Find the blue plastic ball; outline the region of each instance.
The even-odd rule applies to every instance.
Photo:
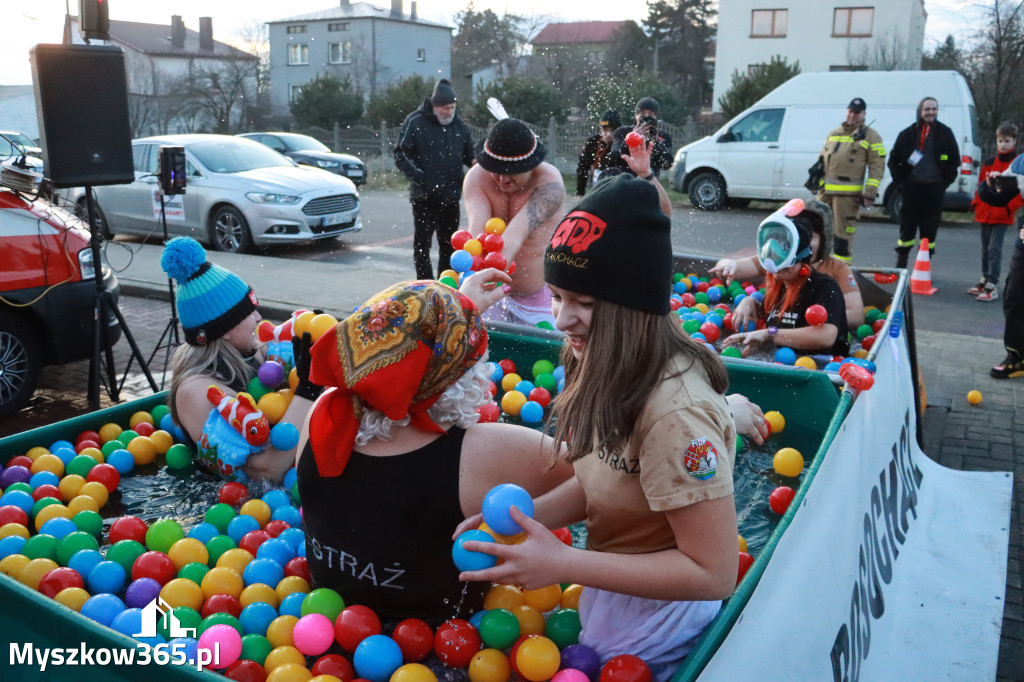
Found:
[[[284,490],[278,489],[273,489],[264,494],[261,499],[269,506],[272,511],[283,505],[290,505],[290,500],[289,496]]]
[[[490,378],[492,382],[499,383],[504,376],[504,372],[500,364],[493,362],[486,363],[490,366],[491,373]]]
[[[293,424],[286,422],[280,422],[271,429],[271,434],[270,438],[272,446],[279,450],[285,451],[294,449],[298,443],[299,437],[299,431]]]
[[[11,555],[20,553],[26,539],[20,536],[14,535],[10,535],[0,540],[0,560],[1,560]]]
[[[279,615],[276,609],[269,604],[262,602],[254,602],[245,607],[241,612],[239,618],[239,622],[245,634],[256,634],[264,637],[270,624]]]
[[[720,329],[722,329],[724,325],[723,316],[716,314],[711,314],[706,317],[706,320],[716,325]]]
[[[520,486],[506,483],[494,487],[486,494],[482,507],[484,519],[490,528],[502,535],[514,535],[522,532],[522,528],[511,518],[509,510],[513,506],[517,507],[523,514],[532,518],[534,513],[534,505],[530,494]]]
[[[745,294],[737,294],[735,298],[733,300],[733,304],[738,306],[741,301],[745,299],[747,295]]]
[[[481,621],[484,616],[488,611],[486,610],[479,610],[472,614],[472,615],[469,619],[469,623],[479,631]]]
[[[684,279],[677,282],[673,285],[674,292],[677,294],[681,294],[686,293],[689,287],[688,282]]]
[[[278,507],[272,513],[272,520],[279,520],[287,523],[294,528],[300,527],[302,523],[302,519],[301,514],[297,508],[289,504]]]
[[[89,572],[87,582],[92,593],[106,593],[117,594],[124,588],[127,576],[124,568],[117,562],[105,560],[92,567]]]
[[[494,543],[494,538],[484,531],[475,529],[464,532],[456,538],[451,551],[453,561],[460,571],[470,571],[481,570],[493,567],[496,563],[497,557],[481,552],[466,550],[462,545],[468,540]]]
[[[756,291],[751,295],[758,303],[762,303],[764,299],[764,293],[760,291]]]
[[[298,618],[302,616],[301,610],[301,606],[307,594],[303,592],[296,592],[286,596],[280,603],[278,610],[280,615],[290,615]]]
[[[455,251],[450,258],[450,267],[458,272],[463,273],[467,272],[472,268],[473,262],[472,254],[463,249]]]
[[[704,334],[700,332],[696,332],[689,337],[695,341],[702,342],[706,342],[706,338]]]
[[[403,664],[403,657],[399,645],[391,638],[384,635],[371,635],[358,644],[353,656],[353,664],[359,677],[375,682],[388,682],[392,674]]]
[[[303,542],[298,545],[296,553],[297,557],[306,557],[306,544],[307,543]]]
[[[61,459],[65,466],[78,454],[71,448],[63,447],[51,452],[53,454]]]
[[[756,330],[756,323],[753,321],[747,321],[742,331],[751,332]]]
[[[69,441],[65,440],[58,440],[52,443],[48,449],[51,453],[58,449],[63,448],[68,448],[75,449],[74,444]]]
[[[282,566],[286,565],[288,562],[296,556],[295,551],[288,542],[279,538],[272,538],[262,542],[257,550],[257,558],[267,558],[272,559]]]
[[[126,449],[116,449],[107,458],[107,462],[117,470],[119,474],[124,475],[130,473],[133,469],[135,465],[134,457],[131,452]]]
[[[125,611],[125,605],[116,595],[107,593],[103,593],[94,595],[85,601],[80,611],[81,614],[102,625],[109,626],[116,616],[117,616]]]
[[[31,495],[23,490],[9,490],[0,497],[0,507],[10,505],[16,506],[21,508],[28,514],[30,514],[35,502]]]
[[[823,367],[824,371],[837,372],[840,366],[839,363],[833,361],[828,363]]]
[[[160,421],[160,429],[165,431],[174,435],[174,431],[175,425],[172,417],[169,412],[163,416]]]
[[[247,533],[255,530],[259,530],[260,526],[258,521],[253,517],[248,515],[240,514],[231,519],[228,524],[226,533],[236,544],[240,542],[243,536]],[[271,583],[271,585],[276,585],[276,583]]]
[[[283,487],[287,490],[291,490],[296,480],[297,476],[297,471],[295,467],[291,467],[286,473],[283,480]]]
[[[786,365],[794,365],[797,356],[793,349],[786,347],[780,347],[776,352],[774,358],[775,362]]]
[[[83,578],[87,576],[93,567],[103,561],[103,556],[98,550],[90,549],[83,549],[76,552],[68,561],[67,567],[72,569],[79,573]]]
[[[59,486],[60,478],[51,471],[40,471],[37,473],[32,475],[28,483],[34,490],[43,485],[47,485]]]
[[[535,387],[534,383],[527,380],[523,380],[517,383],[514,390],[518,391],[525,396],[529,395],[529,394]]]
[[[564,385],[565,381],[564,378],[559,380],[557,388],[557,390],[560,394],[564,389]]]
[[[284,540],[297,551],[299,546],[305,542],[305,533],[301,528],[294,527],[283,530],[283,532],[278,535],[278,539]]]
[[[556,381],[560,381],[564,378],[565,372],[565,368],[561,365],[557,365],[552,373],[552,374]]]
[[[281,564],[272,559],[266,558],[256,558],[248,563],[243,570],[243,579],[246,586],[258,583],[267,585],[276,586],[278,582],[284,578],[284,570]]]
[[[190,637],[182,637],[171,639],[168,643],[168,647],[172,662],[180,662],[183,655],[188,664],[194,665],[197,659],[198,640]]]
[[[539,423],[543,420],[544,412],[544,408],[536,401],[530,400],[522,405],[520,412],[520,417],[523,422],[533,424]]]
[[[219,530],[213,524],[206,522],[202,522],[191,528],[187,533],[187,537],[197,539],[205,545],[212,539],[220,534]]]
[[[78,531],[77,525],[70,519],[59,517],[54,517],[44,523],[39,532],[41,534],[46,534],[61,539],[71,533]]]
[[[712,303],[717,303],[721,300],[722,296],[722,290],[718,287],[710,287],[706,292],[709,299]]]
[[[142,618],[143,613],[142,609],[136,608],[129,608],[114,618],[109,627],[130,637],[138,634],[143,631]],[[151,637],[145,637],[137,636],[133,638],[137,641],[154,646],[165,643],[166,639],[158,633]]]

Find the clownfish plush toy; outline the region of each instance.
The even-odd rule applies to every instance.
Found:
[[[244,482],[247,478],[242,468],[250,455],[263,450],[271,434],[269,422],[249,393],[240,393],[235,397],[228,396],[219,386],[211,385],[206,396],[213,406],[198,443],[198,462],[212,473],[234,480]]]

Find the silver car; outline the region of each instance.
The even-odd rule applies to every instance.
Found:
[[[163,198],[169,236],[188,235],[226,252],[245,252],[256,246],[330,238],[361,229],[358,193],[352,181],[321,169],[302,166],[257,142],[233,136],[191,134],[143,138],[132,141],[135,179],[131,184],[94,187],[97,208],[96,224],[105,235],[128,234],[147,236],[161,234],[161,204],[159,190],[159,148],[164,145],[185,147],[187,182],[185,194]],[[71,195],[83,217],[87,206],[83,190]]]

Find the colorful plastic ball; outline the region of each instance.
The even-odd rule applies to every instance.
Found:
[[[524,590],[524,594],[525,604],[543,613],[550,611],[560,604],[561,590],[560,585],[554,584],[544,587],[532,590]]]
[[[31,560],[40,558],[44,558],[56,561],[59,544],[58,539],[52,536],[43,534],[38,534],[28,538],[22,549],[21,553]],[[24,526],[15,526],[24,530]],[[21,537],[27,537],[27,532]]]
[[[270,538],[262,543],[257,551],[256,558],[267,558],[272,559],[283,566],[289,561],[297,555],[292,546],[287,541],[276,538]]]
[[[363,640],[357,647],[353,657],[354,668],[359,677],[374,682],[388,682],[391,676],[402,664],[402,651],[394,640],[384,635],[373,635]]]
[[[85,589],[78,587],[69,587],[56,594],[53,599],[64,606],[79,613],[84,603],[91,597]]]
[[[199,636],[199,650],[210,652],[206,658],[211,660],[210,666],[217,669],[225,668],[236,661],[240,656],[242,649],[241,635],[229,625],[219,624],[210,627]]]
[[[495,649],[505,649],[511,646],[520,637],[520,625],[518,620],[512,612],[506,609],[493,609],[485,612],[480,622],[479,633],[484,644]]]
[[[307,593],[300,591],[295,591],[282,597],[279,592],[280,603],[277,611],[282,615],[292,616],[296,618],[301,617],[301,607]]]
[[[538,402],[533,400],[528,400],[521,406],[519,415],[524,423],[534,424],[539,423],[543,420],[544,414],[544,406]]]
[[[166,554],[173,544],[185,537],[185,533],[180,524],[175,519],[162,519],[153,523],[146,532],[145,543],[148,549]]]
[[[528,638],[521,642],[515,654],[515,664],[520,675],[531,682],[543,682],[550,679],[558,670],[560,663],[560,653],[557,646],[548,637],[538,636]]]
[[[39,529],[40,534],[49,535],[61,540],[66,536],[77,531],[77,527],[71,519],[58,516],[45,521]]]
[[[412,662],[420,661],[427,657],[433,648],[434,632],[426,622],[419,619],[412,618],[401,621],[395,628],[392,637],[399,646],[405,661]]]
[[[513,585],[494,585],[485,596],[484,604],[484,608],[488,610],[501,609],[505,609],[511,612],[516,608],[525,604],[525,598],[521,589]]]
[[[205,521],[211,524],[217,529],[220,534],[226,534],[227,528],[229,523],[236,515],[234,509],[229,505],[222,503],[218,503],[209,508],[205,515]]]
[[[76,530],[66,535],[61,539],[57,549],[57,559],[60,564],[65,566],[69,565],[73,557],[79,552],[83,550],[98,550],[99,545],[97,540],[92,534],[78,530],[76,525]]]
[[[516,535],[524,530],[510,517],[510,508],[514,506],[526,516],[532,518],[534,511],[533,500],[527,491],[518,485],[506,483],[496,486],[487,493],[483,502],[483,516],[486,523],[497,532],[503,535]]]
[[[214,526],[207,522],[203,522],[192,527],[187,533],[187,537],[195,539],[205,544],[215,537],[219,536],[219,530]]]
[[[793,349],[786,347],[781,347],[777,349],[773,360],[777,363],[785,365],[793,365],[796,359],[796,354]]]
[[[66,466],[66,473],[77,475],[86,478],[90,469],[98,464],[96,459],[88,455],[79,454]]]
[[[360,643],[368,637],[381,634],[382,626],[380,619],[372,609],[361,605],[353,605],[346,608],[336,617],[333,628],[333,637],[344,650],[354,652]]]
[[[174,615],[178,620],[178,625],[187,630],[193,630],[198,634],[202,619],[200,614],[190,607],[184,606],[176,606],[171,609]],[[160,618],[157,623],[157,631],[167,639],[171,639],[170,626],[170,619]]]
[[[312,613],[319,613],[334,621],[339,615],[345,607],[345,603],[341,596],[335,590],[328,588],[319,588],[307,594],[302,604],[302,608],[301,612],[303,616]]]
[[[143,466],[151,463],[155,460],[158,453],[156,445],[150,437],[138,435],[126,444],[126,449],[131,452],[135,460],[136,465]]]
[[[784,431],[786,422],[784,417],[779,411],[769,411],[764,413],[764,418],[770,429],[770,434],[777,434]]]
[[[0,560],[0,573],[16,579],[25,568],[29,562],[28,558],[21,554],[13,554]]]
[[[244,632],[236,617],[230,612],[222,610],[216,611],[212,611],[206,606],[212,602],[222,609],[225,607],[225,600],[230,601],[232,597],[225,595],[217,595],[206,600],[204,604],[203,611],[209,613],[201,620],[198,630],[199,634],[216,625],[228,625],[238,633],[241,638]],[[235,600],[234,604],[240,614],[240,608]]]
[[[287,597],[297,593],[302,599],[298,600],[298,609],[297,616],[305,615],[302,611],[302,605],[305,601],[305,597],[313,590],[309,581],[297,576],[287,576],[281,580],[275,588],[276,593],[281,602],[280,609],[282,613],[292,613],[294,601],[289,602],[288,611],[285,610],[285,601]]]
[[[113,493],[116,489],[120,480],[120,475],[115,467],[107,463],[101,463],[92,468],[89,472],[86,478],[87,482],[99,482],[107,489],[108,493]]]
[[[276,585],[284,576],[284,571],[281,565],[277,562],[271,559],[265,558],[257,558],[247,564],[242,574],[245,585],[250,585],[257,584]]]
[[[246,534],[251,532],[260,530],[260,525],[258,521],[251,516],[245,515],[238,515],[231,519],[227,525],[226,534],[233,539],[236,543],[240,543]],[[256,552],[251,552],[254,556]]]
[[[779,475],[794,478],[799,476],[803,469],[804,465],[804,459],[800,452],[793,448],[787,447],[779,450],[773,457],[773,468]]]
[[[278,607],[280,600],[274,588],[266,584],[253,584],[245,588],[239,597],[239,602],[243,608],[251,604],[261,602],[266,604],[276,609]]]
[[[286,666],[297,666],[305,668],[306,658],[295,646],[281,646],[272,650],[267,656],[263,664],[264,668],[270,673],[279,668]],[[307,680],[312,678],[312,674],[308,671],[301,673],[301,677],[295,678],[289,675],[289,679],[303,679]]]
[[[270,623],[279,616],[276,609],[270,604],[263,602],[254,602],[244,607],[238,617],[241,626],[246,635],[253,634],[264,636]]]
[[[132,581],[125,590],[125,602],[128,607],[133,608],[142,608],[158,596],[162,588],[162,584],[151,578],[141,578]]]
[[[43,575],[37,586],[38,591],[48,597],[53,598],[59,593],[65,589],[70,588],[84,588],[84,581],[77,571],[64,567],[59,567],[51,570]]]
[[[577,644],[581,630],[580,618],[577,609],[563,608],[549,615],[545,627],[544,634],[556,644],[560,650],[573,644]]]
[[[863,324],[858,326],[856,330],[856,335],[860,340],[872,334],[873,330],[870,324]]]
[[[123,589],[127,578],[127,574],[123,566],[115,561],[105,560],[92,567],[88,574],[88,580],[89,590],[93,593],[104,593],[117,594]]]
[[[794,366],[812,370],[817,369],[816,363],[814,359],[808,356],[800,356],[793,362]]]
[[[107,463],[115,468],[120,475],[124,475],[129,473],[134,469],[135,463],[134,457],[128,450],[119,447],[112,450],[107,457]]]
[[[278,362],[271,360],[266,360],[259,368],[257,372],[257,376],[262,384],[267,388],[274,389],[284,382],[285,376],[285,371],[283,366]]]
[[[492,217],[486,222],[484,227],[485,231],[485,234],[494,234],[501,235],[508,225],[500,218]]]
[[[497,422],[500,417],[501,410],[496,403],[491,402],[477,408],[476,412],[480,415],[479,422],[482,423],[492,423]]]
[[[753,557],[745,551],[739,551],[737,586],[740,583],[747,572],[752,565],[754,561]]]
[[[314,613],[302,617],[297,621],[293,629],[294,646],[303,654],[309,656],[316,656],[324,654],[334,641],[334,627],[330,620],[321,614]]]
[[[712,322],[708,321],[700,325],[699,330],[700,332],[709,343],[713,343],[720,337],[720,331],[718,326]]]
[[[180,607],[188,607],[198,612],[202,607],[204,597],[201,587],[190,579],[177,578],[164,585],[160,593],[160,598],[173,608]]]
[[[12,555],[20,554],[22,548],[27,539],[23,537],[15,535],[10,535],[0,539],[0,560]]]
[[[47,558],[37,558],[29,561],[18,573],[15,577],[21,583],[33,590],[39,589],[40,584],[45,576],[59,567],[54,560]]]
[[[278,450],[286,451],[294,449],[298,443],[299,435],[298,429],[292,424],[287,422],[282,422],[275,425],[271,431],[271,445]]]
[[[589,682],[589,679],[585,673],[573,668],[565,668],[560,670],[552,678],[552,682]]]
[[[543,614],[538,610],[525,604],[511,610],[520,624],[521,635],[539,635],[543,633],[545,628],[545,620]]]
[[[808,324],[812,326],[819,326],[824,324],[827,322],[828,314],[825,307],[819,304],[815,304],[808,307],[805,312],[805,318]]]
[[[769,498],[769,506],[774,512],[780,515],[784,514],[789,507],[795,495],[795,490],[787,486],[779,486],[772,491]]]
[[[434,650],[436,655],[441,662],[450,667],[460,668],[468,665],[473,655],[481,648],[481,637],[477,630],[464,619],[451,619],[440,625],[434,637]]]
[[[261,500],[254,499],[244,503],[240,509],[239,514],[249,515],[256,519],[260,524],[261,529],[271,520],[272,509],[266,503]]]
[[[159,551],[149,551],[139,556],[132,565],[131,574],[131,579],[150,578],[156,580],[161,586],[175,578],[178,569],[168,555]]]
[[[309,331],[314,342],[318,340],[325,334],[335,327],[338,323],[337,319],[331,315],[327,314],[317,314],[309,321]]]
[[[483,552],[471,551],[464,548],[464,543],[468,540],[493,543],[495,538],[483,531],[474,529],[463,532],[456,538],[451,551],[452,558],[457,568],[461,571],[473,571],[482,570],[493,567],[497,561],[497,557]]]
[[[102,593],[91,596],[82,606],[80,612],[82,615],[104,626],[108,626],[112,623],[116,616],[125,611],[125,605],[116,595],[107,593]]]
[[[468,675],[471,682],[506,682],[512,678],[512,667],[508,658],[502,651],[494,648],[488,648],[475,653],[468,666]]]
[[[983,398],[981,392],[977,390],[970,390],[967,395],[967,400],[969,404],[973,405],[977,405],[981,403]]]
[[[473,255],[462,248],[455,250],[450,259],[450,263],[451,267],[460,273],[465,273],[471,269],[473,262]]]
[[[204,599],[208,599],[217,594],[229,594],[237,599],[240,595],[245,586],[242,576],[233,568],[219,566],[210,570],[203,578],[201,584]]]
[[[644,661],[637,656],[629,654],[623,654],[612,657],[603,667],[600,676],[600,682],[651,682],[652,676],[650,669]]]
[[[574,644],[563,649],[560,656],[562,669],[573,669],[581,671],[589,680],[593,681],[597,680],[601,666],[599,657],[595,651],[586,645],[580,644]]]
[[[242,637],[242,651],[240,655],[241,662],[246,661],[257,664],[262,674],[263,671],[262,666],[268,656],[274,647],[265,636],[258,634],[247,634]]]
[[[262,412],[271,425],[276,425],[283,416],[288,407],[289,401],[285,396],[273,391],[270,391],[261,397],[257,403],[257,409]]]
[[[263,530],[254,530],[245,534],[238,543],[238,547],[247,551],[255,557],[261,544],[270,538],[270,534]]]
[[[501,401],[502,410],[507,414],[514,416],[519,416],[521,408],[527,401],[526,396],[519,392],[514,390],[510,390],[503,395]]]
[[[178,571],[188,564],[194,563],[207,564],[209,560],[209,552],[203,543],[198,539],[191,537],[187,537],[174,543],[166,553]]]
[[[172,661],[179,661],[183,660],[193,666],[197,661],[198,641],[191,637],[180,637],[170,638],[158,628],[158,632],[168,640],[168,648],[171,653]]]

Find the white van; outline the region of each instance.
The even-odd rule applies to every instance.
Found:
[[[967,209],[974,195],[982,154],[977,142],[977,118],[974,102],[965,79],[955,71],[860,71],[799,74],[777,88],[711,135],[683,147],[676,153],[672,179],[673,189],[688,194],[693,205],[704,210],[718,210],[730,200],[740,203],[752,199],[785,200],[812,195],[804,186],[810,168],[816,161],[829,132],[844,122],[847,104],[856,96],[866,100],[866,123],[880,134],[887,151],[894,145],[899,132],[916,121],[916,106],[923,97],[935,97],[939,104],[938,120],[952,129],[962,156],[961,176],[947,189],[945,208]],[[900,193],[891,187],[891,179],[886,168],[876,202],[896,221],[900,202]]]

